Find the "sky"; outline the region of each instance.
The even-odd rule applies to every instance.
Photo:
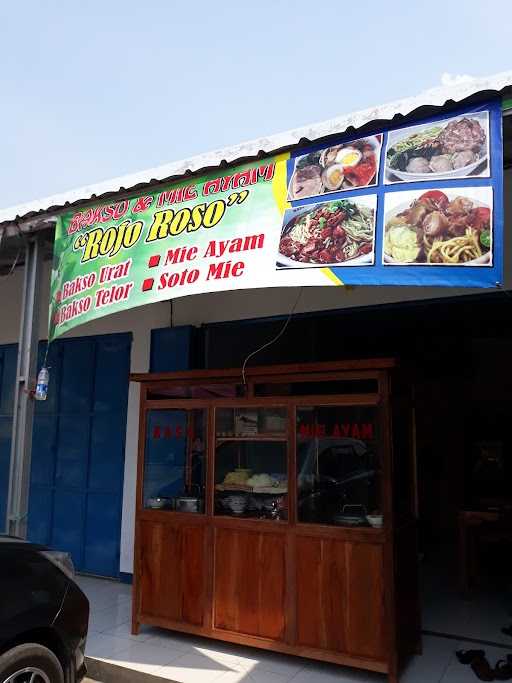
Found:
[[[323,0],[188,1],[135,0],[23,0],[17,3],[0,2],[0,208],[111,178],[412,95],[463,76],[485,76],[511,68],[512,3],[508,0],[395,0],[391,2]]]

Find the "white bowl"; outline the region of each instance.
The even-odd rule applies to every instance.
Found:
[[[381,528],[383,525],[383,516],[381,515],[367,515],[366,518],[368,522],[372,527],[377,528]]]
[[[400,180],[408,182],[447,179],[454,179],[468,176],[479,166],[487,162],[487,153],[483,157],[469,165],[449,171],[433,173],[413,173],[392,169],[386,166],[386,170],[388,178],[393,175],[400,179]]]
[[[475,207],[486,207],[491,209],[490,227],[491,239],[491,246],[488,252],[477,258],[462,264],[432,263],[403,262],[397,261],[392,257],[384,252],[384,239],[382,245],[383,264],[392,264],[402,266],[439,266],[443,267],[448,266],[454,267],[467,266],[492,265],[491,259],[493,251],[493,209],[492,202],[488,203],[474,198],[470,196],[472,188],[438,188],[447,195],[451,202],[457,196],[464,196],[471,200]],[[388,221],[409,208],[412,198],[396,206],[385,214],[383,229],[383,235],[385,238],[386,230],[386,226]],[[418,191],[414,190],[412,193],[418,192],[417,196],[420,197],[423,191]],[[417,198],[415,193],[413,198]],[[427,187],[424,192],[428,191]]]
[[[226,501],[227,507],[235,514],[242,514],[246,510],[248,501],[246,497],[235,495],[227,497]]]
[[[280,266],[296,268],[310,268],[314,267],[323,268],[343,266],[349,266],[372,265],[374,261],[375,240],[376,228],[376,213],[377,209],[375,195],[364,195],[348,198],[348,201],[352,201],[357,204],[371,208],[374,212],[374,230],[373,251],[371,252],[346,261],[325,263],[320,264],[314,263],[306,263],[294,260],[278,252],[276,260]],[[294,213],[281,228],[281,233],[280,240],[282,239],[284,231],[291,221],[305,214],[315,210],[318,206],[337,200],[327,197],[321,201],[312,204],[304,205],[290,210]]]
[[[362,140],[366,140],[368,144],[372,146],[375,152],[376,168],[375,180],[369,185],[363,185],[352,188],[347,188],[335,190],[327,190],[317,195],[311,195],[308,197],[302,197],[298,199],[304,199],[315,196],[322,197],[327,196],[335,192],[342,192],[365,187],[374,187],[377,183],[379,175],[379,170],[381,143],[377,137],[373,135],[363,136],[355,140],[333,144],[321,150],[320,160],[319,164],[321,168],[325,168],[323,162],[325,153],[327,149],[340,145],[348,147],[355,142]],[[295,199],[292,191],[293,181],[296,171],[297,161],[311,153],[306,153],[295,158],[293,170],[288,186],[287,195],[288,201],[294,201]]]
[[[447,117],[446,119],[437,122],[443,129],[452,122],[458,121],[467,116],[478,121],[484,130],[486,137],[485,143],[481,148],[482,155],[477,161],[460,168],[442,172],[432,173],[412,173],[389,168],[387,156],[388,150],[393,147],[399,142],[408,138],[413,132],[418,133],[432,126],[432,121],[407,127],[401,130],[390,131],[385,152],[385,183],[397,183],[396,177],[402,181],[410,182],[421,181],[433,181],[443,179],[455,179],[465,177],[474,172],[481,165],[482,171],[474,177],[478,177],[482,174],[489,176],[490,139],[489,134],[489,113],[484,111]]]

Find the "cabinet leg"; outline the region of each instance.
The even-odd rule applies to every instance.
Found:
[[[399,683],[398,666],[397,656],[391,658],[389,662],[389,668],[387,677],[388,679],[388,683]]]
[[[138,635],[140,631],[140,623],[138,620],[134,619],[132,619],[131,632],[132,635]]]

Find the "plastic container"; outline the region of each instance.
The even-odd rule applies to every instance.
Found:
[[[43,366],[38,374],[35,393],[34,396],[36,400],[41,401],[46,400],[48,392],[49,378],[49,369]]]

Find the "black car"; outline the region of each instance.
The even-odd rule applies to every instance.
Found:
[[[0,683],[78,683],[86,674],[84,654],[89,615],[89,601],[74,581],[73,565],[68,555],[12,537],[0,535]]]

